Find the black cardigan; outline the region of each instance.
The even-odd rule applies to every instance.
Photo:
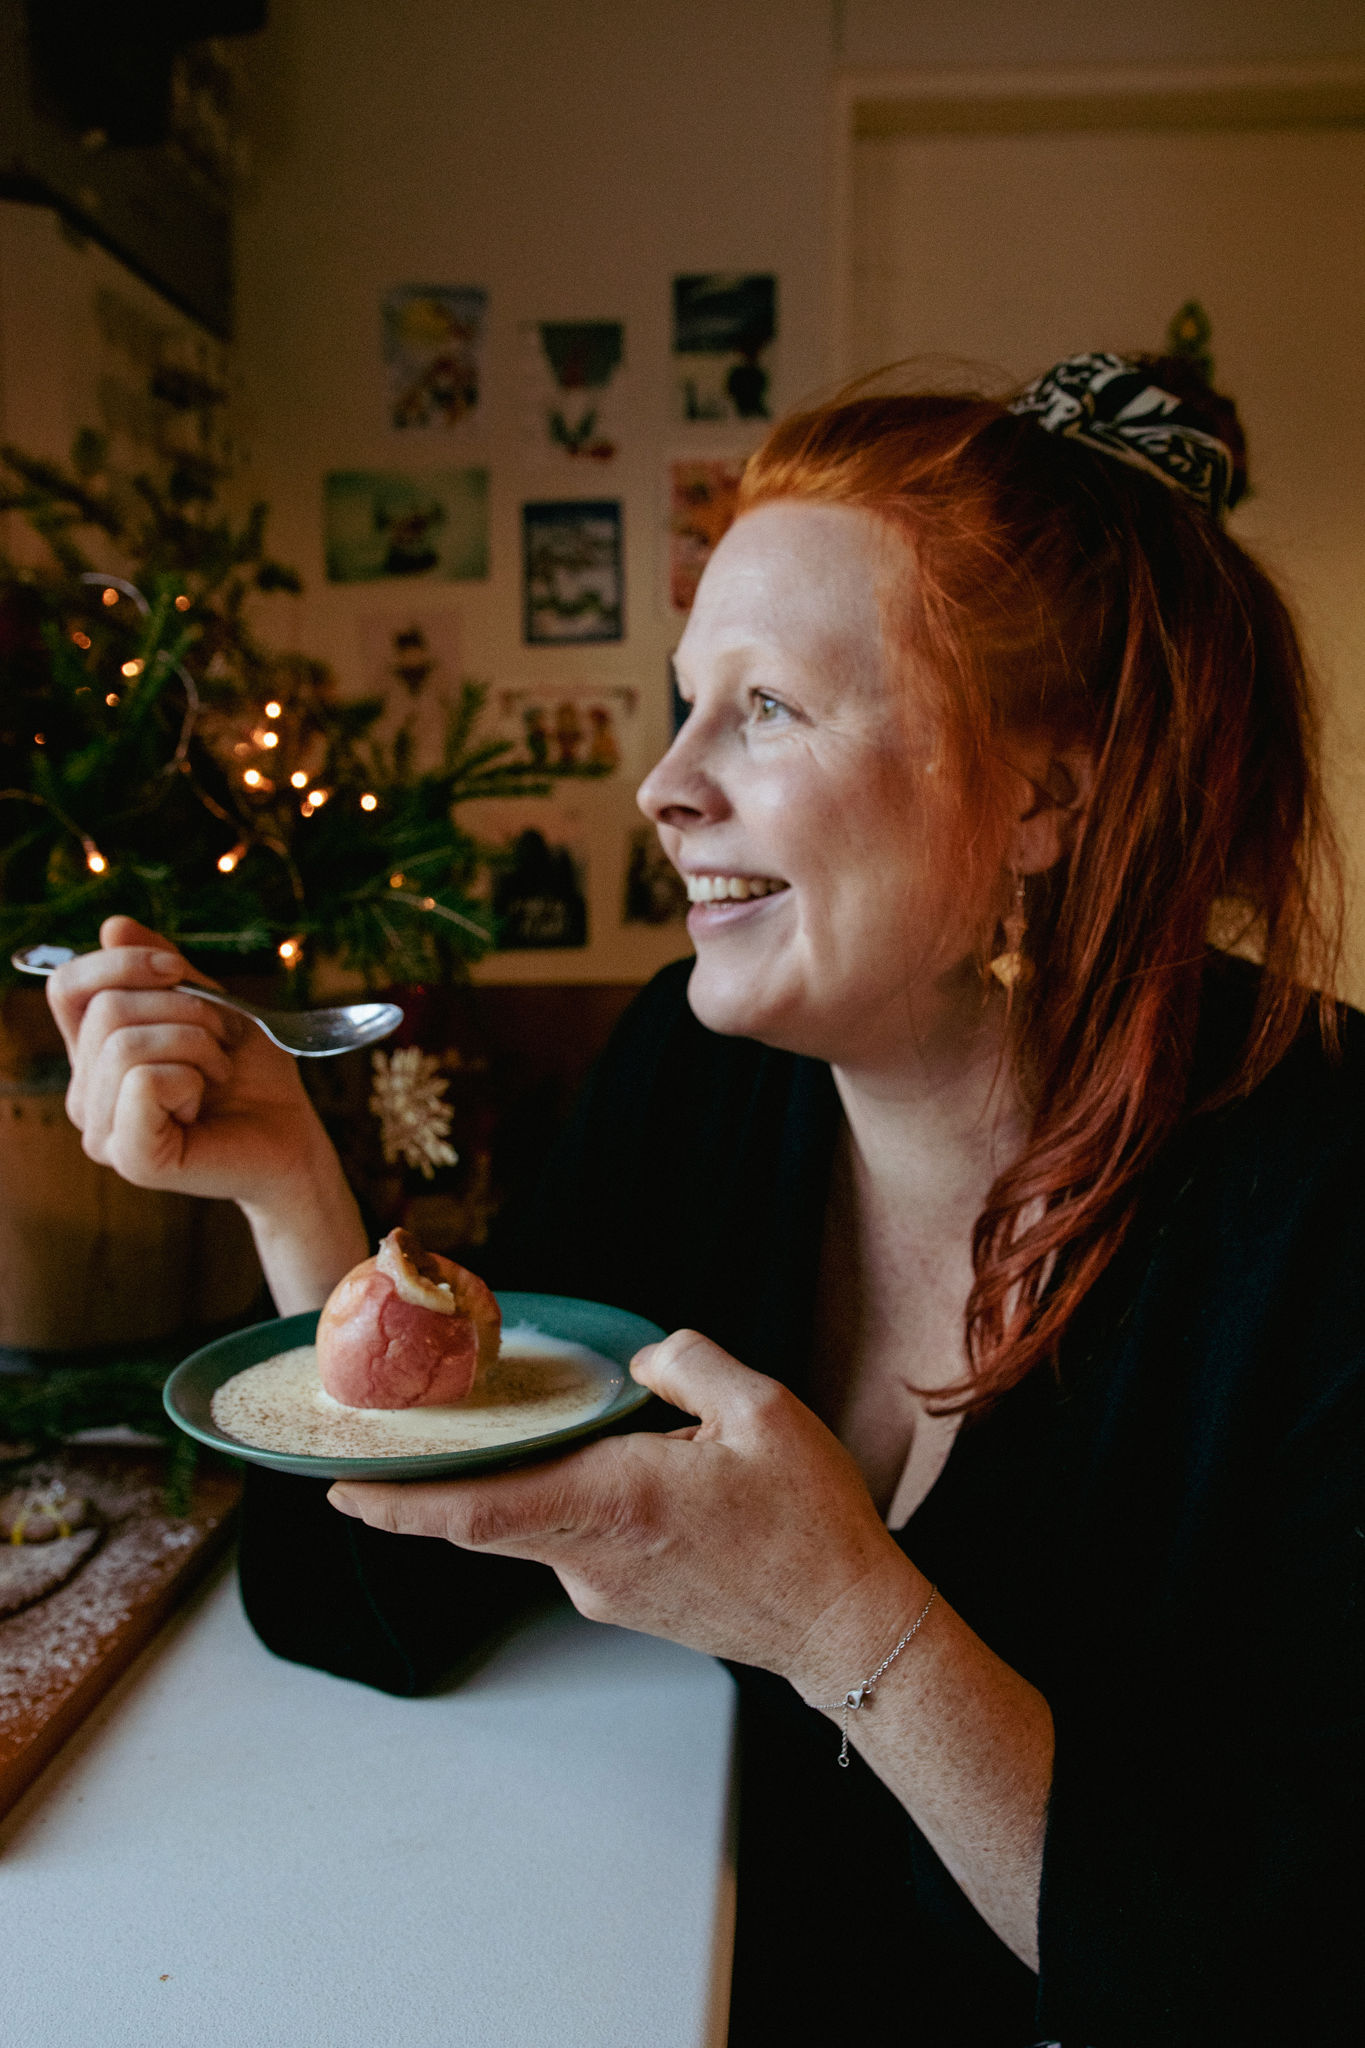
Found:
[[[1321,2048],[1359,2038],[1362,1646],[1362,1408],[1365,1404],[1365,1019],[1350,1015],[1343,1062],[1332,1065],[1309,1032],[1251,1098],[1187,1122],[1148,1175],[1134,1226],[1067,1333],[1057,1378],[1040,1372],[960,1431],[940,1480],[897,1538],[984,1641],[1048,1697],[1058,1731],[1034,1978],[981,1921],[911,1821],[865,1766],[836,1771],[837,1732],[771,1675],[739,1667],[741,1824],[732,2044],[842,2040],[1018,2048],[1042,2038],[1078,2048],[1302,2042]],[[838,1101],[826,1067],[704,1031],[686,1007],[687,961],[660,974],[623,1019],[530,1206],[509,1228],[488,1271],[500,1284],[593,1297],[705,1332],[745,1362],[803,1390]],[[371,1531],[326,1509],[318,1487],[252,1470],[243,1532],[242,1581],[248,1615],[271,1649],[399,1693],[429,1688],[546,1586],[544,1569]],[[1219,961],[1209,971],[1198,1069],[1217,1072],[1248,1017],[1250,972]]]

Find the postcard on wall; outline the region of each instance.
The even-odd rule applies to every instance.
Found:
[[[529,456],[539,464],[583,470],[614,465],[620,453],[623,431],[621,399],[624,358],[624,324],[616,321],[526,323],[521,328],[522,437]]]
[[[409,734],[418,766],[434,766],[440,758],[451,710],[456,704],[464,674],[459,613],[453,611],[431,612],[411,610],[361,616],[357,623],[364,693],[384,698],[385,708],[375,729],[376,736],[391,742],[404,727]]]
[[[488,576],[488,472],[482,467],[418,472],[347,471],[330,473],[325,480],[325,545],[328,580],[335,582],[369,581],[398,577],[425,577],[431,580],[477,580]]]
[[[777,332],[776,278],[770,274],[709,274],[678,276],[673,279],[673,367],[677,417],[692,424],[716,424],[766,420],[772,416],[773,346]]]
[[[425,694],[453,697],[463,675],[459,612],[406,611],[361,617],[358,626],[366,691],[409,702]]]
[[[588,943],[587,861],[582,816],[578,808],[553,799],[479,802],[462,811],[462,819],[479,840],[498,849],[499,855],[488,890],[499,951],[581,948]]]
[[[412,285],[394,287],[384,295],[381,309],[388,420],[394,429],[448,428],[477,420],[481,401],[482,358],[488,295],[481,287]]]
[[[492,696],[493,736],[511,741],[519,756],[535,767],[588,778],[605,777],[617,771],[625,760],[642,771],[642,765],[630,759],[636,752],[638,689],[629,685],[598,686],[573,682],[552,686],[497,686]]]
[[[691,609],[701,575],[716,545],[734,519],[739,488],[745,464],[741,458],[687,458],[669,464],[670,516],[669,584],[670,605],[675,611],[685,612]]]
[[[524,638],[529,645],[619,641],[624,638],[621,504],[617,501],[534,502],[523,506],[523,558]]]
[[[632,829],[627,839],[627,860],[623,898],[622,920],[624,924],[641,923],[657,926],[685,921],[688,905],[685,883],[663,851],[654,828],[646,826]]]

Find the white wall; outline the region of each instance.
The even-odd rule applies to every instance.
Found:
[[[328,469],[439,466],[432,438],[395,435],[383,425],[377,304],[384,289],[402,282],[483,283],[491,293],[488,433],[453,460],[486,460],[493,476],[493,575],[487,583],[421,586],[420,608],[460,614],[466,669],[497,681],[631,681],[646,704],[636,752],[646,761],[668,738],[664,661],[678,630],[662,599],[664,462],[685,444],[668,420],[668,281],[680,269],[774,269],[781,288],[780,403],[799,401],[833,375],[829,260],[834,88],[841,67],[1045,67],[1342,56],[1365,51],[1365,8],[1351,0],[952,0],[501,0],[273,0],[270,28],[249,47],[252,172],[239,227],[239,423],[251,455],[250,485],[272,502],[274,549],[305,573],[306,597],[276,606],[277,633],[332,660],[349,688],[363,683],[358,621],[406,604],[396,585],[327,586],[323,574],[320,491]],[[525,473],[516,428],[515,336],[520,319],[624,318],[631,365],[630,430],[619,489],[626,511],[627,640],[577,653],[520,644],[519,507],[524,496],[575,495]],[[16,438],[60,452],[98,394],[96,296],[113,284],[150,317],[178,318],[98,251],[75,252],[44,213],[0,207],[0,425]],[[503,956],[488,968],[495,978],[637,979],[686,945],[680,929],[619,926],[620,872],[633,776],[588,790],[594,944],[586,951]],[[1303,308],[1305,352],[1312,348],[1313,308]]]
[[[824,376],[828,92],[833,55],[828,0],[688,0],[688,4],[445,0],[275,0],[270,28],[253,52],[257,173],[240,221],[240,365],[256,486],[274,505],[274,547],[303,570],[309,589],[288,629],[357,684],[358,620],[411,605],[460,613],[467,670],[508,684],[579,679],[635,683],[642,692],[641,768],[668,740],[667,656],[678,635],[662,591],[665,459],[687,442],[669,423],[668,342],[671,277],[687,270],[774,270],[780,287],[779,403],[806,395]],[[322,580],[321,479],[330,468],[402,468],[477,458],[492,474],[492,574],[488,583],[329,585]],[[516,323],[554,318],[624,318],[632,392],[621,481],[593,478],[577,488],[528,473],[517,430]],[[404,282],[480,283],[491,292],[487,376],[490,428],[482,438],[392,432],[384,426],[377,309],[384,289]],[[525,497],[621,496],[626,530],[627,637],[623,644],[571,650],[521,645],[519,507]],[[592,943],[586,952],[523,953],[490,961],[489,979],[636,979],[687,948],[684,929],[620,925],[626,832],[634,822],[633,774],[580,791],[590,833]]]
[[[1264,560],[1296,607],[1328,707],[1327,783],[1356,871],[1348,989],[1365,997],[1365,582],[1365,413],[1357,396],[1365,350],[1365,244],[1358,229],[1365,178],[1365,130],[1327,127],[1287,130],[922,135],[859,139],[853,151],[850,369],[865,370],[906,357],[954,357],[1000,369],[996,388],[1036,373],[1077,347],[1158,348],[1174,310],[1193,295],[1210,311],[1217,378],[1237,399],[1248,438],[1252,496],[1231,515],[1230,530]]]
[[[66,233],[51,210],[0,200],[0,438],[50,459],[66,461],[76,429],[95,426],[109,434],[116,457],[131,462],[166,434],[166,409],[152,404],[147,387],[153,365],[173,360],[210,372],[216,380],[226,373],[222,348],[99,247]],[[12,521],[8,542],[22,551],[25,531]]]

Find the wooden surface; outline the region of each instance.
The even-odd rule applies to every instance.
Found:
[[[246,1310],[261,1282],[249,1231],[234,1204],[133,1187],[85,1155],[80,1134],[66,1117],[63,1093],[25,1091],[0,1085],[0,1347],[58,1351],[116,1343],[152,1342],[192,1324],[226,1321]]]
[[[69,1491],[90,1498],[104,1527],[101,1543],[69,1581],[31,1606],[0,1621],[0,1816],[7,1812],[225,1545],[241,1486],[236,1471],[204,1468],[197,1477],[189,1514],[180,1520],[167,1515],[162,1496],[163,1454],[104,1445],[71,1448],[6,1475],[7,1486],[22,1484],[24,1471],[61,1478]]]

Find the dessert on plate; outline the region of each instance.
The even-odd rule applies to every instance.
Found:
[[[451,1260],[425,1250],[411,1233],[398,1227],[383,1238],[377,1254],[357,1265],[338,1283],[321,1312],[315,1339],[318,1371],[323,1388],[335,1400],[349,1407],[392,1410],[457,1404],[469,1395],[480,1372],[486,1373],[498,1356],[501,1318],[495,1296],[481,1279]]]
[[[625,1368],[589,1347],[524,1323],[504,1332],[498,1302],[483,1280],[453,1261],[425,1250],[413,1234],[399,1227],[337,1284],[320,1313],[313,1343],[296,1344],[227,1378],[211,1396],[212,1421],[227,1435],[258,1450],[320,1458],[429,1457],[518,1444],[584,1423],[610,1404],[625,1383]]]

